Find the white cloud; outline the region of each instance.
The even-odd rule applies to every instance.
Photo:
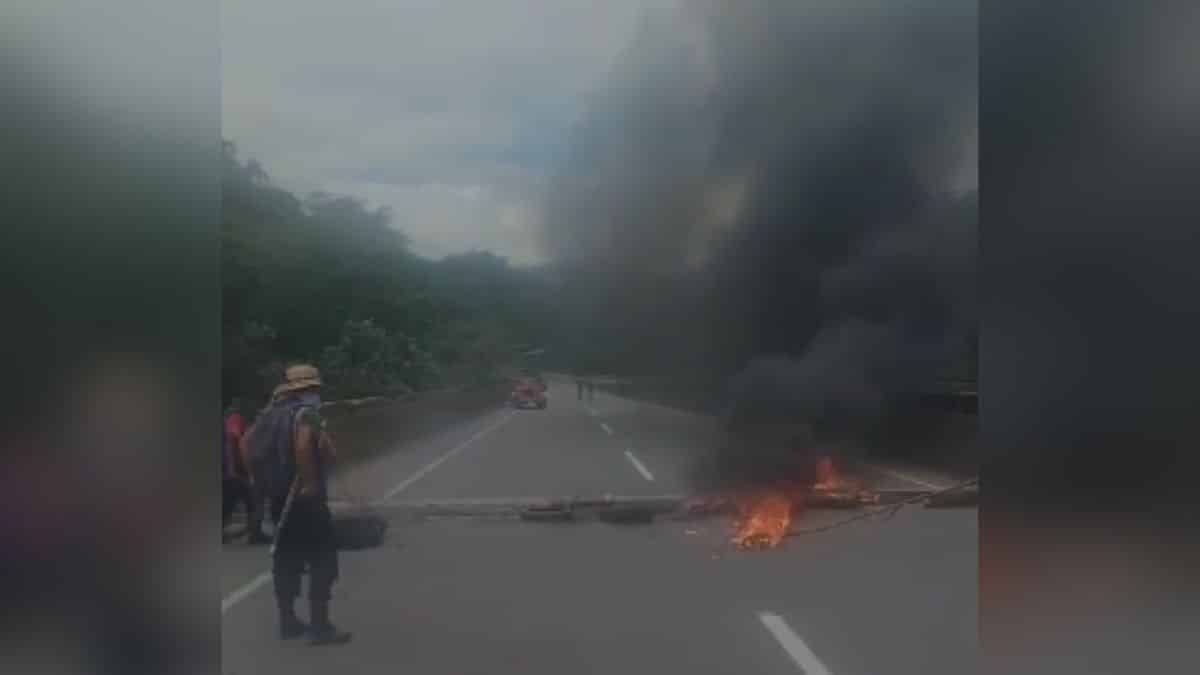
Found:
[[[237,143],[243,156],[257,158],[280,185],[298,191],[323,190],[348,194],[394,209],[397,225],[410,236],[416,249],[432,256],[484,248],[520,261],[536,260],[541,190],[561,138],[590,91],[601,85],[615,57],[630,38],[645,0],[480,0],[476,2],[373,0],[224,0],[223,5],[223,135]]]

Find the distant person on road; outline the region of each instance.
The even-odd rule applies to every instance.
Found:
[[[351,634],[337,629],[330,621],[329,610],[332,587],[339,574],[337,543],[332,515],[328,503],[328,482],[336,452],[324,430],[325,424],[319,412],[321,379],[318,370],[310,365],[296,365],[287,369],[284,383],[276,387],[272,410],[287,424],[284,438],[288,471],[285,480],[269,480],[272,519],[277,525],[273,566],[275,593],[279,611],[281,637],[286,639],[308,634],[310,644],[341,644],[351,640]],[[307,566],[309,574],[310,625],[306,626],[295,614],[294,605],[301,589],[301,577]]]
[[[584,397],[584,384],[582,379],[576,379],[577,387],[577,397],[579,401],[582,401]]]

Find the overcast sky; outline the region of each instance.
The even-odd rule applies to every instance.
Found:
[[[541,209],[541,190],[588,93],[601,86],[613,61],[630,39],[644,0],[223,0],[223,135],[238,144],[240,156],[257,158],[277,183],[294,191],[326,190],[365,198],[372,206],[389,205],[395,212],[395,225],[409,235],[417,252],[434,257],[476,249],[489,249],[519,263],[537,261],[540,255],[537,232]]]

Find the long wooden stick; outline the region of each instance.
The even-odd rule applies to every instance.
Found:
[[[270,550],[270,556],[274,556],[283,529],[285,525],[298,489],[299,483],[299,476],[295,476],[291,485],[282,510],[279,523],[276,524],[272,543]]]

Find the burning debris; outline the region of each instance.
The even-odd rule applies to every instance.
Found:
[[[738,512],[732,543],[740,550],[765,550],[777,547],[788,535],[793,519],[801,517],[808,506],[850,508],[878,503],[879,496],[863,487],[859,481],[844,475],[830,457],[821,457],[815,461],[816,482],[810,486],[800,482],[781,483],[756,491],[750,491],[734,501]]]
[[[697,519],[733,517],[733,540],[736,550],[751,551],[773,549],[789,537],[825,531],[856,521],[892,513],[905,506],[923,502],[930,508],[951,508],[978,504],[978,480],[972,479],[932,492],[896,494],[895,490],[877,493],[865,488],[854,478],[841,473],[832,458],[820,458],[816,463],[816,481],[785,480],[721,491],[697,497],[675,494],[648,496],[622,496],[503,499],[476,499],[411,502],[378,508],[394,516],[412,519],[453,518],[519,519],[526,522],[555,523],[598,522],[623,525],[648,524],[662,519],[695,523]],[[811,509],[844,509],[858,511],[840,520],[796,528],[793,523]],[[699,536],[706,530],[693,525],[683,530],[686,536]]]
[[[817,480],[812,489],[813,500],[830,502],[840,499],[851,501],[857,505],[875,504],[879,502],[879,495],[870,490],[865,488],[859,480],[846,476],[838,470],[831,457],[821,457],[816,464],[816,472]]]
[[[787,533],[792,518],[793,502],[785,493],[770,493],[756,500],[747,507],[733,540],[737,547],[743,550],[756,550],[773,548],[781,543]]]

